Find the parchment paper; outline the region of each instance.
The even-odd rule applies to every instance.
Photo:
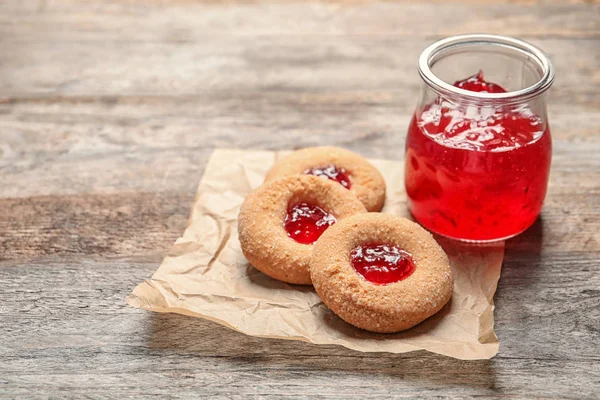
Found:
[[[364,331],[347,324],[326,308],[312,288],[304,286],[294,286],[271,279],[248,264],[241,251],[237,236],[237,214],[244,197],[252,190],[262,184],[265,174],[274,162],[285,154],[265,151],[217,150],[212,154],[200,184],[187,229],[177,241],[152,278],[138,285],[127,300],[132,306],[158,312],[173,312],[208,319],[248,335],[306,341],[317,344],[335,344],[359,351],[403,353],[422,349],[461,359],[480,359],[491,358],[497,353],[499,344],[493,330],[493,297],[499,278],[505,243],[485,247],[462,245],[449,241],[439,240],[449,256],[455,277],[455,285],[452,300],[439,313],[410,330],[395,334],[377,334]],[[383,175],[388,186],[388,195],[384,212],[407,217],[403,184],[403,164],[395,161],[371,160]]]

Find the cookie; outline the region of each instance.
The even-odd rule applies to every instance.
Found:
[[[439,311],[451,299],[453,288],[453,277],[447,256],[428,231],[409,220],[382,213],[366,213],[352,216],[341,221],[324,232],[314,247],[310,263],[311,279],[318,294],[326,305],[336,314],[350,324],[369,331],[385,333],[397,332],[413,327]]]
[[[386,190],[385,182],[381,174],[369,161],[357,154],[345,149],[336,147],[313,147],[299,150],[282,159],[275,164],[267,174],[266,181],[288,176],[305,174],[324,177],[337,182],[342,186],[351,191],[365,206],[368,211],[380,211],[384,205]]]
[[[247,196],[241,207],[238,220],[238,230],[242,251],[249,262],[255,267],[272,278],[294,284],[311,284],[309,264],[313,244],[326,229],[349,216],[366,211],[362,203],[349,191],[332,181],[309,175],[298,175],[267,182]]]

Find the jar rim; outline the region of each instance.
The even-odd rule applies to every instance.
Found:
[[[523,101],[538,96],[544,92],[552,85],[555,75],[554,68],[548,56],[539,48],[520,39],[500,35],[480,34],[468,34],[448,37],[437,41],[426,48],[419,57],[418,66],[420,76],[432,89],[441,94],[453,97],[459,97],[467,101],[486,102],[508,102]],[[538,65],[542,72],[541,78],[532,85],[519,90],[501,93],[493,93],[475,92],[455,87],[436,76],[431,69],[432,65],[444,51],[454,47],[475,45],[486,44],[510,49],[525,54]]]

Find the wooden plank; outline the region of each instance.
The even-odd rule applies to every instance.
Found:
[[[463,2],[367,1],[345,2],[316,1],[306,4],[297,1],[225,2],[193,2],[188,0],[150,1],[126,1],[112,0],[90,4],[79,0],[44,2],[28,0],[17,2],[2,2],[0,10],[0,38],[7,33],[17,35],[20,41],[36,41],[48,37],[54,40],[66,40],[72,42],[91,41],[144,42],[148,41],[169,42],[186,42],[207,41],[207,35],[234,36],[260,35],[289,36],[338,35],[368,35],[392,34],[405,38],[446,36],[468,32],[500,32],[507,35],[537,37],[599,37],[600,23],[596,17],[600,12],[598,1],[587,1],[582,3],[529,1],[523,2],[487,1]]]
[[[179,235],[186,224],[190,204],[194,197],[164,192],[160,193],[137,193],[108,195],[88,195],[55,197],[49,196],[16,199],[0,200],[0,259],[26,259],[51,254],[55,254],[87,256],[91,255],[112,257],[157,254],[164,254]]]
[[[598,387],[598,347],[589,340],[598,333],[589,321],[598,317],[598,293],[578,294],[590,286],[600,284],[600,279],[594,271],[573,273],[583,260],[590,266],[599,262],[599,258],[563,257],[531,263],[525,259],[504,270],[499,293],[497,330],[502,342],[501,354],[493,360],[467,362],[424,353],[399,355],[358,353],[334,346],[317,346],[295,342],[250,338],[211,323],[181,316],[153,314],[125,307],[124,297],[132,287],[154,269],[159,257],[101,261],[87,260],[81,269],[81,258],[48,256],[20,265],[3,264],[0,274],[4,289],[0,295],[0,300],[8,312],[0,315],[0,321],[7,330],[2,338],[4,362],[0,364],[0,378],[7,393],[16,393],[19,388],[35,387],[57,395],[62,388],[69,388],[69,395],[167,393],[174,391],[177,396],[197,390],[224,395],[306,396],[321,395],[336,397],[361,398],[366,392],[380,399],[393,394],[403,397],[438,395],[488,395],[507,393],[517,396],[528,396],[532,389],[559,397],[592,398]],[[556,277],[564,279],[559,291],[546,292]],[[541,390],[549,385],[553,391]]]
[[[5,102],[34,97],[57,98],[79,96],[82,101],[101,101],[95,97],[108,98],[104,101],[110,103],[121,97],[130,98],[128,102],[144,101],[145,96],[158,97],[185,96],[181,100],[208,97],[217,101],[233,101],[236,97],[257,99],[269,95],[274,100],[290,101],[293,95],[308,103],[315,97],[317,104],[323,101],[323,91],[335,98],[334,92],[339,92],[342,101],[367,97],[394,101],[393,106],[413,108],[421,81],[415,68],[419,53],[433,40],[417,38],[407,41],[388,36],[353,38],[346,36],[273,37],[251,36],[247,37],[227,37],[190,43],[144,43],[111,41],[96,43],[44,40],[6,46],[0,57],[0,89]],[[600,38],[567,41],[560,39],[537,39],[532,41],[550,54],[556,65],[558,79],[551,95],[555,104],[576,106],[583,110],[597,109],[600,97],[595,87],[600,81],[600,76],[595,68],[599,61],[597,49],[600,45]]]
[[[123,191],[161,192],[174,190],[190,194],[194,191],[213,147],[229,147],[279,149],[316,145],[324,143],[345,146],[367,156],[402,160],[405,132],[410,116],[395,113],[394,108],[359,104],[346,107],[331,107],[279,110],[261,120],[257,114],[225,110],[222,115],[198,116],[177,116],[177,107],[172,115],[145,120],[153,114],[151,110],[135,115],[129,110],[124,111],[119,107],[96,116],[82,116],[81,107],[70,110],[68,115],[46,115],[52,122],[35,121],[35,116],[27,115],[28,121],[14,121],[22,117],[0,119],[3,141],[0,145],[0,171],[3,183],[0,187],[0,195],[6,197],[20,197],[59,194],[100,193],[117,193]],[[553,173],[551,177],[551,193],[598,192],[598,138],[595,122],[600,113],[554,114],[552,121],[554,144]],[[50,105],[35,114],[44,115],[43,111],[53,109]],[[78,121],[68,122],[72,114]]]
[[[151,254],[164,254],[185,227],[194,192],[167,191],[168,187],[152,193],[141,192],[119,193],[108,195],[79,195],[45,196],[9,199],[0,199],[0,260],[24,260],[49,254],[78,254],[83,257],[93,254],[109,257]],[[538,254],[562,254],[566,252],[586,254],[600,253],[600,216],[597,211],[600,207],[600,189],[597,185],[592,191],[578,192],[567,186],[561,192],[551,189],[540,221],[529,231],[508,243],[508,251]],[[595,174],[592,179],[599,182],[600,174]]]

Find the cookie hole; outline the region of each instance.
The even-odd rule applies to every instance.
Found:
[[[298,203],[290,203],[284,221],[284,227],[289,237],[301,244],[309,245],[314,244],[326,229],[338,221],[333,214],[314,204],[307,202],[300,202]]]
[[[350,189],[351,187],[350,173],[345,169],[337,166],[333,164],[327,164],[329,165],[315,167],[304,170],[304,174],[317,176],[326,178],[337,182],[347,189]]]
[[[350,251],[350,262],[353,268],[365,279],[373,284],[382,285],[391,284],[405,279],[412,275],[416,268],[412,255],[408,252],[394,245],[386,244],[370,244],[358,245]]]

